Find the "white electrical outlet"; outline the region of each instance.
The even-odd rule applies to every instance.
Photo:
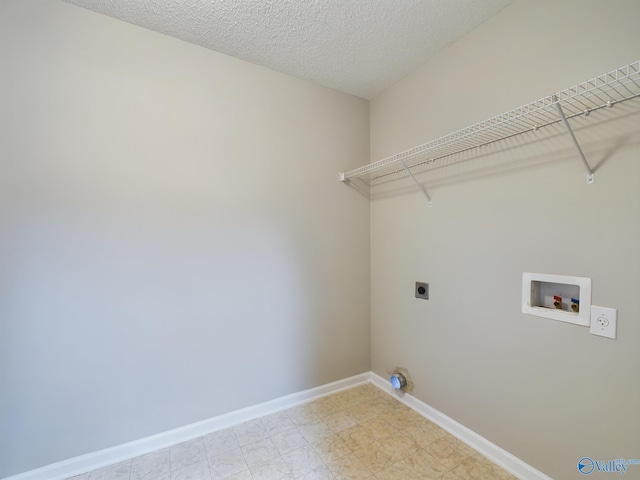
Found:
[[[616,340],[617,313],[616,309],[604,307],[591,306],[591,313],[590,334],[597,335],[613,339]]]

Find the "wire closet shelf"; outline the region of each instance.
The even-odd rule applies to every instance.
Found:
[[[414,174],[422,173],[436,165],[445,158],[529,132],[563,122],[586,168],[588,184],[593,182],[593,174],[567,120],[577,116],[586,115],[600,109],[612,107],[617,104],[640,96],[640,61],[636,61],[579,84],[465,128],[445,136],[340,175],[341,181],[357,180],[369,186],[374,186],[388,180],[410,176],[421,189],[431,204],[431,199],[423,186],[415,178]]]

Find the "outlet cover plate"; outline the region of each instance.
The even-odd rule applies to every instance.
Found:
[[[428,300],[429,298],[429,285],[428,283],[420,282],[416,282],[415,285],[415,297],[418,298]]]
[[[590,334],[597,335],[613,339],[616,340],[617,320],[617,309],[595,306],[591,306],[591,315]]]

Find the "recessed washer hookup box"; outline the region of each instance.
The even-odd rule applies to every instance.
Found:
[[[524,272],[522,282],[522,309],[523,313],[585,326],[590,326],[591,294],[591,278]]]

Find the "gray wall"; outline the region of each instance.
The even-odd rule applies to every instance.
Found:
[[[557,480],[581,477],[575,465],[584,455],[599,459],[637,458],[640,451],[640,308],[636,299],[640,285],[640,143],[638,114],[594,128],[581,128],[578,134],[592,163],[597,166],[596,183],[588,187],[582,166],[567,136],[561,130],[504,143],[500,148],[487,148],[471,162],[455,163],[422,178],[435,201],[431,209],[417,188],[402,181],[375,191],[371,207],[372,291],[372,369],[381,375],[401,364],[413,375],[416,396]],[[542,97],[638,59],[640,2],[636,1],[517,1],[371,102],[371,160],[381,159]],[[618,337],[616,341],[590,335],[588,328],[521,314],[521,276],[524,271],[591,277],[593,284],[593,304],[618,308]],[[413,298],[414,281],[430,282],[431,300],[424,301]]]
[[[146,436],[369,370],[369,201],[338,181],[338,172],[368,162],[368,102],[357,99],[60,2],[4,0],[0,10],[0,478],[9,475]]]

